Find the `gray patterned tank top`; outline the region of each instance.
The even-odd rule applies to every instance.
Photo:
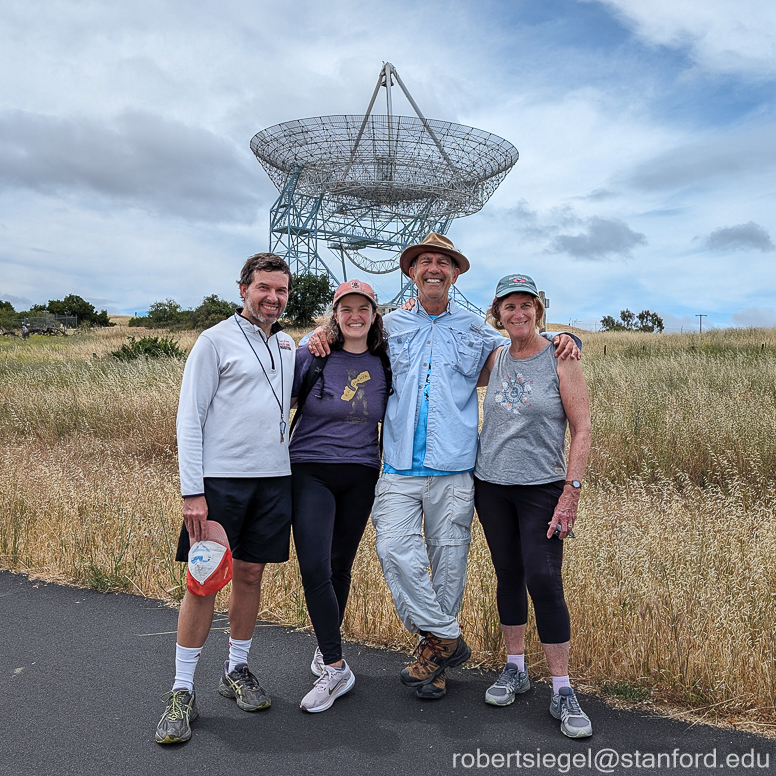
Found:
[[[552,345],[548,343],[539,353],[529,358],[517,359],[509,355],[509,346],[505,345],[499,353],[490,376],[483,408],[483,423],[480,435],[475,474],[479,479],[496,484],[511,485],[526,485],[541,484],[566,479],[565,438],[567,419],[560,396],[557,362]]]

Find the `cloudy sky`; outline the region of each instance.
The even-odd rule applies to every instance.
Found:
[[[0,297],[20,309],[74,292],[112,313],[139,313],[155,300],[173,298],[190,307],[212,292],[236,300],[235,278],[245,257],[268,247],[268,210],[278,194],[249,149],[250,138],[262,128],[298,117],[365,112],[383,60],[394,64],[426,116],[481,128],[512,141],[521,159],[483,210],[453,223],[449,235],[474,264],[458,285],[472,301],[486,306],[499,277],[514,270],[532,274],[551,299],[550,320],[592,326],[603,315],[648,308],[662,314],[670,331],[697,327],[700,312],[706,326],[776,325],[776,5],[770,0],[449,0],[444,3],[417,0],[276,3],[265,0],[134,0],[130,4],[104,0],[5,0],[0,9]],[[398,291],[397,273],[371,278],[383,300]],[[397,112],[413,115],[395,91]]]

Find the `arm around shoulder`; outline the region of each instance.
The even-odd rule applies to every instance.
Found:
[[[330,352],[330,343],[328,337],[327,329],[322,326],[318,326],[317,328],[304,337],[300,344],[306,346],[311,353],[316,356],[328,356]]]
[[[548,332],[544,331],[539,335],[552,342],[556,349],[555,354],[556,358],[563,360],[569,359],[578,360],[581,358],[582,342],[580,338],[568,332]]]

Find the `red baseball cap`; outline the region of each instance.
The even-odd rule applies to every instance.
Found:
[[[355,280],[345,281],[339,285],[335,292],[332,305],[335,305],[341,297],[350,294],[359,294],[367,297],[376,307],[377,303],[375,293],[370,285],[360,280],[354,279]]]

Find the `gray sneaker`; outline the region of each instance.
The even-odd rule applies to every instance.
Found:
[[[271,702],[255,676],[249,670],[247,664],[238,664],[232,672],[227,673],[228,661],[224,663],[224,671],[217,691],[224,697],[235,698],[240,709],[251,712],[270,708]]]
[[[486,691],[485,698],[486,703],[498,706],[505,706],[513,703],[517,694],[521,694],[530,689],[530,681],[526,671],[520,671],[514,663],[507,663],[500,676]]]
[[[316,648],[310,668],[312,673],[319,678],[324,672],[325,666],[322,654],[320,648],[316,647]]]
[[[561,687],[558,694],[552,696],[549,710],[551,715],[561,722],[560,728],[562,733],[568,737],[575,738],[584,738],[592,735],[592,726],[588,717],[581,709],[573,689],[569,687]]]
[[[355,684],[355,677],[346,662],[343,661],[343,670],[338,670],[330,666],[325,666],[323,673],[316,681],[311,691],[301,701],[300,708],[311,713],[324,711],[331,707],[336,699],[350,690]]]
[[[182,689],[171,691],[164,696],[167,700],[165,711],[158,724],[155,735],[155,741],[160,744],[182,743],[188,741],[192,734],[190,725],[198,716],[194,692]]]

